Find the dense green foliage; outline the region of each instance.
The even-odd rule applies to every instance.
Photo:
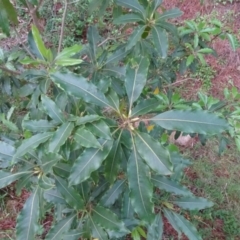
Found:
[[[205,54],[215,54],[208,44],[213,36],[221,35],[221,27],[217,21],[211,26],[191,21],[178,28],[171,23],[171,19],[181,16],[181,11],[177,9],[159,11],[162,1],[116,0],[113,5],[113,24],[127,24],[133,31],[124,43],[107,41],[101,35],[96,26],[88,26],[86,45],[75,45],[57,52],[46,47],[36,26],[32,27],[28,40],[31,56],[20,53],[8,56],[1,50],[0,55],[2,66],[16,65],[1,75],[2,92],[23,100],[19,106],[23,112],[22,117],[13,116],[15,109],[6,103],[2,103],[0,119],[5,127],[5,133],[1,135],[0,148],[0,187],[4,188],[17,180],[16,187],[17,191],[27,188],[31,193],[17,219],[16,240],[31,240],[41,233],[40,220],[44,218],[46,212],[54,209],[54,224],[45,239],[79,239],[80,237],[88,239],[124,239],[129,233],[136,240],[143,236],[150,240],[163,238],[163,215],[180,235],[184,233],[190,240],[201,239],[196,229],[181,213],[179,209],[198,210],[210,207],[214,204],[204,198],[196,197],[180,183],[183,169],[191,163],[182,157],[175,146],[167,144],[165,136],[173,131],[186,134],[198,134],[204,139],[209,135],[219,134],[229,131],[234,136],[234,119],[230,127],[227,121],[214,112],[225,104],[200,95],[201,101],[195,104],[183,101],[169,89],[166,95],[155,90],[161,89],[165,83],[170,84],[175,81],[177,72],[194,71],[200,64],[206,64],[204,58]],[[91,7],[99,7],[103,12],[110,1],[92,1]],[[6,14],[15,11],[10,7],[5,5],[0,16],[10,17]],[[0,23],[6,33],[9,33],[9,27],[6,21]],[[227,37],[234,47],[234,41],[232,35],[223,33],[222,37]],[[171,193],[170,200],[166,201],[163,196],[164,192]]]

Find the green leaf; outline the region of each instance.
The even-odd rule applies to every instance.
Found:
[[[42,164],[41,163],[41,168],[45,174],[51,172],[54,165],[55,165],[59,162],[62,157],[60,155],[53,153],[48,153],[43,156],[42,156],[41,160]]]
[[[153,11],[154,11],[162,4],[163,0],[154,0],[153,3],[153,7],[154,7]]]
[[[125,49],[121,48],[122,49],[119,49],[112,53],[113,54],[109,56],[106,61],[104,65],[110,64],[109,65],[117,62],[121,60],[126,56],[127,52],[126,53]]]
[[[134,212],[131,202],[130,193],[129,195],[129,191],[128,189],[124,191],[123,200],[121,212],[121,215],[123,219],[132,219],[134,214]]]
[[[139,4],[137,0],[130,0],[132,1],[126,0],[117,0],[116,3],[121,6],[128,8],[129,8],[140,13],[141,13],[144,17],[146,13],[143,7]]]
[[[87,116],[77,118],[76,125],[85,125],[83,124],[94,122],[100,120],[102,117],[98,115],[85,115]]]
[[[42,104],[45,111],[56,123],[64,123],[65,121],[65,117],[63,113],[57,106],[54,101],[51,100],[51,99],[44,95],[41,95]]]
[[[191,65],[193,63],[195,56],[191,54],[191,56],[190,54],[187,58],[186,65],[187,67]]]
[[[159,176],[153,176],[152,179],[153,185],[157,187],[161,190],[164,190],[168,192],[173,193],[177,195],[190,196],[192,196],[192,194],[187,188],[176,182],[172,180],[165,177]]]
[[[102,197],[100,201],[100,202],[103,206],[108,207],[112,206],[122,193],[124,191],[125,185],[125,180],[117,180],[113,185]]]
[[[132,13],[128,14],[122,15],[121,16],[115,19],[114,19],[113,23],[116,24],[123,24],[135,22],[143,22],[145,21],[143,17],[140,15],[136,13]]]
[[[62,58],[60,59],[59,59],[56,61],[55,62],[56,65],[61,66],[72,66],[80,64],[84,61],[80,59],[66,58]]]
[[[201,236],[199,234],[194,226],[187,220],[182,216],[181,215],[174,212],[170,212],[173,214],[174,219],[178,226],[181,230],[189,239],[194,240],[202,240]]]
[[[136,132],[135,137],[136,144],[136,148],[139,154],[146,162],[151,168],[152,170],[161,175],[168,175],[172,174],[173,169],[173,165],[172,165],[169,152],[164,148],[162,146],[159,142],[153,139],[149,134],[145,133]]]
[[[33,136],[27,139],[23,140],[21,145],[17,148],[16,152],[13,158],[14,160],[19,157],[23,156],[28,152],[33,149],[37,148],[40,144],[46,142],[52,135],[52,133],[50,132],[46,132],[44,133],[40,133]]]
[[[113,231],[116,232],[116,236],[122,236],[127,234],[128,233],[129,233],[128,229],[125,227],[123,222],[119,219],[118,218],[116,214],[112,212],[108,209],[98,205],[92,209],[93,216],[92,214],[92,219],[102,227],[107,230]]]
[[[76,214],[69,216],[64,219],[63,219],[59,222],[54,224],[53,228],[51,228],[47,235],[45,239],[48,240],[57,240],[62,239],[63,234],[69,230],[73,221],[76,216]]]
[[[50,75],[53,81],[61,88],[66,91],[70,95],[72,95],[78,98],[82,98],[83,99],[87,102],[95,104],[102,107],[110,107],[112,110],[112,106],[109,103],[104,94],[99,91],[96,87],[96,86],[89,82],[84,78],[75,74],[71,73],[72,72],[64,73],[57,72],[55,73]]]
[[[137,116],[143,115],[153,111],[159,106],[159,100],[154,98],[150,99],[146,99],[139,102],[132,110],[132,115],[131,115],[132,117]]]
[[[64,163],[59,163],[53,167],[53,170],[55,174],[64,178],[67,178],[70,174],[71,169],[71,165]]]
[[[178,238],[181,239],[181,233],[182,233],[181,229],[178,225],[177,222],[174,217],[173,212],[164,208],[163,210],[164,214],[164,215],[167,219],[168,221],[172,226],[178,233]]]
[[[57,190],[59,191],[65,200],[69,205],[70,206],[77,210],[83,209],[84,207],[84,202],[82,198],[79,194],[73,187],[69,187],[68,183],[66,181],[59,177],[55,176]]]
[[[76,230],[72,230],[68,231],[69,232],[63,234],[63,238],[61,239],[66,240],[79,240],[82,235],[83,237],[84,232],[85,233],[84,231]]]
[[[165,29],[158,27],[153,26],[152,31],[153,41],[157,49],[159,54],[162,58],[166,58],[167,57],[168,49],[168,36]]]
[[[5,114],[0,114],[0,123],[1,121],[3,125],[9,129],[14,132],[18,132],[18,128],[15,124],[10,121],[5,119]]]
[[[0,141],[0,168],[6,168],[11,165],[12,158],[15,153],[15,148],[11,145],[4,142]]]
[[[149,226],[147,234],[147,240],[160,240],[162,239],[163,231],[163,223],[162,216],[159,214],[158,213],[155,217],[155,218],[152,224]]]
[[[135,29],[129,38],[128,41],[126,48],[126,51],[132,49],[141,38],[146,26],[144,25],[145,26],[140,26]]]
[[[210,201],[204,198],[191,196],[192,197],[186,197],[172,201],[171,202],[175,204],[184,209],[191,210],[201,210],[203,209],[212,207],[214,204]]]
[[[41,132],[51,131],[54,127],[56,127],[54,123],[47,120],[24,120],[22,123],[22,127],[24,130],[28,130],[34,133]]]
[[[9,20],[13,23],[17,25],[18,24],[17,13],[11,2],[8,0],[0,0],[0,25],[4,33],[7,33],[5,34],[9,35]]]
[[[180,16],[184,13],[177,8],[174,8],[167,11],[165,11],[159,16],[161,17],[157,18],[157,21],[161,21],[170,19],[171,18],[175,18]]]
[[[195,33],[194,36],[194,48],[197,48],[199,43],[199,37],[197,33]]]
[[[76,185],[86,180],[90,177],[92,172],[98,169],[109,153],[111,149],[112,145],[112,141],[104,140],[101,139],[99,142],[101,145],[101,149],[91,148],[86,149],[75,161],[71,170],[71,173],[69,177],[69,184],[72,185]]]
[[[218,117],[214,114],[199,110],[200,111],[186,111],[176,110],[172,110],[160,114],[151,119],[148,119],[154,122],[158,125],[168,130],[175,130],[182,131],[188,133],[214,134],[216,134],[228,129],[228,124],[225,120]]]
[[[91,148],[89,147],[96,148],[101,148],[101,146],[100,144],[95,137],[91,132],[83,128],[79,128],[75,133],[74,135],[74,139],[78,144],[87,148]]]
[[[3,187],[7,186],[13,182],[19,179],[20,178],[32,173],[32,171],[20,171],[19,169],[19,171],[15,173],[11,173],[0,170],[0,188],[5,188]]]
[[[51,190],[44,191],[44,197],[47,202],[50,202],[56,204],[66,204],[66,202],[64,198],[59,192],[57,189],[49,189]]]
[[[93,123],[89,123],[88,122],[87,127],[92,133],[93,134],[99,137],[104,139],[111,140],[112,138],[111,139],[111,134],[110,130],[108,126],[104,121],[100,120],[100,121]]]
[[[32,32],[34,40],[38,50],[41,55],[43,59],[51,60],[52,57],[51,50],[47,49],[44,44],[41,38],[39,31],[37,27],[33,25],[32,28]]]
[[[237,40],[235,38],[232,34],[226,33],[226,35],[228,39],[233,50],[236,51],[237,46],[236,45]]]
[[[69,58],[80,52],[82,48],[82,46],[80,45],[74,44],[76,45],[70,46],[72,47],[65,48],[59,53],[55,59],[56,60]]]
[[[63,123],[59,128],[53,135],[50,141],[49,146],[49,152],[58,152],[60,148],[66,141],[71,134],[72,131],[74,127],[74,124],[71,122],[66,122],[68,123]]]
[[[134,63],[133,63],[127,67],[126,77],[125,82],[125,86],[129,101],[129,110],[130,112],[133,104],[138,98],[142,92],[143,89],[146,83],[147,77],[148,72],[149,62],[148,58],[146,58],[140,57],[142,58],[135,59]]]
[[[98,223],[94,220],[90,214],[89,217],[89,228],[91,229],[92,237],[95,237],[96,239],[103,240],[107,240],[109,239],[107,234],[106,231],[104,231],[102,227],[100,227]]]
[[[107,95],[107,99],[108,99],[110,105],[115,109],[119,111],[119,99],[117,93],[111,89],[108,93]]]
[[[142,220],[148,223],[152,222],[153,218],[154,218],[153,213],[153,205],[152,201],[153,191],[153,187],[150,181],[150,177],[149,174],[150,172],[148,167],[142,160],[139,156],[135,148],[135,146],[133,146],[133,151],[128,161],[128,164],[127,169],[129,185],[131,202],[133,207],[135,211],[141,219]]]
[[[25,203],[23,208],[17,218],[16,233],[16,240],[31,240],[35,239],[35,236],[39,227],[38,221],[39,219],[39,205],[40,195],[41,191],[39,187],[36,187],[36,188],[32,193]]]
[[[106,180],[107,178],[109,182],[112,183],[116,180],[119,168],[119,165],[122,159],[122,151],[121,144],[120,139],[121,141],[121,136],[122,132],[121,132],[118,138],[113,144],[113,146],[105,161],[105,170]]]
[[[198,49],[198,53],[202,53],[207,54],[215,52],[212,50],[214,49],[208,48],[204,48],[199,50]]]
[[[88,28],[87,35],[87,39],[89,43],[90,48],[90,52],[92,61],[95,61],[97,56],[97,44],[100,39],[100,37],[96,27],[95,26],[91,26]]]

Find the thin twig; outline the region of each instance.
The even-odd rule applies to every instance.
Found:
[[[34,59],[35,59],[35,56],[32,54],[24,43],[25,42],[22,42],[18,32],[14,26],[14,32],[15,30],[16,35],[23,47],[26,52]]]
[[[176,82],[163,86],[164,88],[174,86],[172,85],[177,85],[177,84],[185,82],[189,80],[195,80],[199,81],[201,79],[187,78],[179,81],[177,81]]]
[[[66,16],[68,4],[67,0],[65,0],[65,4],[63,16],[62,20],[61,31],[59,41],[58,50],[58,54],[60,53],[61,49],[62,41],[63,43],[64,28]]]
[[[36,12],[37,12],[38,8],[38,7],[33,7],[33,5],[27,0],[26,3],[27,7],[32,18],[34,24],[38,29],[41,33],[41,26],[39,24]],[[39,5],[40,7],[40,4],[42,4],[41,2]]]
[[[15,75],[19,75],[22,73],[20,71],[16,71],[12,70],[9,69],[4,66],[0,66],[0,69],[11,74]]]

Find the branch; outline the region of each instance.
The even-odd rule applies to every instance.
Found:
[[[16,71],[12,70],[9,69],[4,66],[0,66],[0,69],[8,73],[15,75],[19,75],[22,73],[20,71]]]
[[[67,0],[65,0],[65,4],[62,20],[61,31],[59,40],[58,49],[58,54],[60,53],[61,49],[62,41],[63,43],[64,28],[66,16],[68,4]]]

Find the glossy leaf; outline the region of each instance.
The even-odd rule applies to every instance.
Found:
[[[9,29],[9,20],[10,20],[15,24],[19,23],[18,22],[17,18],[17,14],[12,4],[9,0],[0,0],[0,25],[4,33],[8,35],[8,37],[10,32]]]
[[[222,132],[228,129],[228,125],[226,121],[222,119],[211,113],[209,113],[205,111],[186,111],[176,110],[172,110],[160,114],[151,119],[148,119],[154,122],[163,128],[167,129],[168,130],[175,130],[182,131],[188,133],[214,134]]]
[[[173,9],[168,10],[162,13],[158,19],[157,17],[157,21],[158,21],[162,20],[161,21],[170,19],[171,18],[175,18],[180,16],[184,13],[177,8],[173,8]]]
[[[16,240],[30,240],[35,239],[35,236],[39,227],[38,221],[39,219],[39,205],[40,193],[41,191],[39,187],[36,187],[35,189],[25,203],[19,215],[18,214],[16,229]]]
[[[51,57],[48,56],[51,55],[51,50],[47,49],[44,44],[41,38],[39,31],[37,27],[33,25],[32,28],[32,33],[35,43],[40,54],[41,54],[43,59],[51,60]]]
[[[121,15],[121,16],[115,19],[114,19],[113,23],[116,24],[123,24],[135,22],[144,22],[144,18],[140,15],[136,13],[131,13],[129,14]]]
[[[181,236],[182,232],[180,227],[179,227],[177,222],[174,217],[173,212],[164,208],[163,210],[164,214],[165,218],[166,217],[168,221],[172,226],[178,233],[178,238],[181,239]]]
[[[64,198],[67,203],[72,207],[77,210],[83,209],[84,205],[84,201],[83,200],[76,190],[72,187],[69,187],[67,182],[61,178],[55,176],[56,183],[57,189],[61,194]]]
[[[63,240],[79,240],[81,236],[83,236],[85,232],[84,231],[76,230],[71,230],[67,232],[68,233],[63,234]]]
[[[158,213],[155,217],[155,218],[151,225],[149,226],[147,234],[147,240],[160,240],[162,239],[163,231],[163,223],[162,216],[159,214]]]
[[[110,90],[107,95],[107,99],[108,99],[110,105],[115,109],[119,111],[119,99],[117,94],[114,90]]]
[[[101,149],[91,148],[86,149],[79,157],[74,163],[73,167],[72,167],[70,176],[69,177],[69,184],[71,185],[75,185],[80,183],[84,181],[90,177],[91,173],[99,168],[109,153],[111,149],[112,145],[112,141],[104,140],[101,139],[99,142],[101,145]]]
[[[65,48],[59,53],[55,59],[56,60],[62,59],[69,58],[80,52],[82,48],[82,46],[80,45],[74,44],[76,45],[70,46],[72,47]]]
[[[6,168],[11,165],[12,158],[15,153],[15,148],[11,145],[4,142],[0,141],[0,168]]]
[[[93,134],[101,138],[111,140],[111,134],[110,130],[108,126],[104,121],[100,120],[100,121],[93,123],[89,123],[87,126],[87,127],[92,133]]]
[[[82,98],[83,99],[87,102],[95,104],[102,107],[110,107],[112,110],[112,106],[109,103],[104,94],[99,91],[96,87],[96,86],[89,82],[84,78],[75,74],[69,72],[67,73],[63,73],[57,72],[55,73],[50,75],[53,81],[62,89],[66,91],[70,95],[72,95],[78,98]]]
[[[15,159],[24,155],[31,150],[36,148],[42,143],[46,142],[52,135],[52,133],[50,132],[46,132],[44,133],[40,133],[33,136],[27,139],[23,140],[21,145],[18,147],[14,156],[14,160]]]
[[[7,186],[13,182],[24,176],[28,175],[32,173],[32,171],[19,171],[15,173],[11,173],[0,170],[0,188],[5,188],[3,187]]]
[[[153,176],[152,179],[153,184],[161,190],[164,190],[171,193],[178,195],[188,196],[192,196],[193,195],[187,188],[176,182],[172,180],[165,177],[159,176]]]
[[[96,148],[101,148],[101,146],[100,144],[92,133],[86,129],[82,128],[81,128],[77,130],[74,135],[74,139],[78,144],[87,148],[91,148],[89,147]]]
[[[118,199],[120,195],[123,191],[125,187],[125,180],[117,180],[112,186],[102,197],[100,201],[100,202],[103,206],[108,207],[114,204],[117,199]]]
[[[100,38],[99,34],[98,33],[97,28],[94,26],[90,26],[88,29],[87,34],[87,38],[89,43],[91,55],[92,62],[93,60],[94,62],[97,56],[97,44]]]
[[[62,58],[60,59],[59,59],[56,61],[55,62],[56,65],[61,66],[72,66],[80,64],[84,61],[80,59],[66,58]]]
[[[121,212],[121,215],[123,219],[132,219],[134,214],[134,210],[131,203],[130,193],[129,190],[126,190],[124,191],[123,200]]]
[[[55,125],[54,123],[47,120],[24,120],[22,123],[22,127],[24,130],[28,130],[35,133],[39,132],[43,132],[50,131],[55,127]]]
[[[133,148],[133,151],[128,161],[128,165],[127,169],[129,185],[131,202],[133,207],[135,211],[142,220],[149,223],[152,222],[153,218],[154,218],[153,213],[153,205],[152,201],[153,191],[153,187],[150,181],[149,170],[149,169],[139,156],[135,148]]]
[[[66,204],[66,202],[64,198],[59,192],[57,189],[49,189],[51,190],[44,191],[44,197],[47,202],[50,202],[56,204]]]
[[[148,58],[146,58],[140,57],[142,58],[135,59],[134,63],[128,65],[127,69],[125,82],[125,86],[129,101],[129,109],[131,109],[133,104],[138,98],[142,92],[143,89],[146,83],[147,77],[148,72],[149,62]]]
[[[116,232],[116,236],[122,236],[128,233],[130,233],[129,232],[122,221],[118,218],[116,214],[112,212],[108,209],[98,205],[92,209],[93,216],[92,214],[92,219],[96,222],[102,227],[108,230]]]
[[[139,154],[146,162],[151,168],[152,170],[161,175],[169,175],[173,172],[173,167],[171,161],[169,152],[164,148],[162,146],[159,142],[150,137],[150,135],[146,133],[141,133],[136,132],[135,138],[136,144],[136,148]]]
[[[144,16],[145,16],[145,11],[143,7],[143,6],[140,5],[137,0],[130,0],[132,1],[126,0],[117,0],[116,3],[121,6],[132,9],[133,10],[140,13]]]
[[[62,145],[63,145],[71,134],[72,131],[74,127],[74,124],[71,122],[66,122],[68,123],[63,123],[57,130],[53,135],[50,141],[49,146],[49,152],[53,152],[57,153]]]
[[[126,48],[126,50],[128,50],[132,49],[141,38],[146,26],[139,26],[139,27],[135,29],[130,37],[129,36],[128,42]]]
[[[76,125],[83,125],[87,123],[90,123],[100,120],[102,117],[98,115],[88,115],[81,117],[77,118]]]
[[[122,131],[118,138],[113,144],[113,146],[105,161],[105,170],[106,180],[107,178],[109,182],[112,183],[116,180],[119,168],[119,165],[122,159],[122,150],[120,142]]]
[[[46,96],[44,95],[42,95],[41,98],[43,106],[44,109],[49,116],[57,123],[64,123],[65,121],[65,117],[63,113],[57,106],[55,102]]]
[[[153,98],[151,99],[146,99],[139,102],[132,110],[132,115],[131,115],[132,117],[137,116],[143,115],[155,110],[159,105],[160,105],[159,100]]]
[[[168,37],[166,32],[165,29],[161,29],[163,28],[153,26],[152,31],[153,41],[157,50],[159,54],[162,58],[166,58],[167,57],[168,49]]]
[[[201,210],[203,209],[212,207],[214,204],[206,199],[205,198],[197,197],[191,196],[193,197],[185,197],[172,201],[171,202],[175,204],[184,209],[191,210]]]
[[[72,215],[68,217],[67,217],[59,222],[54,224],[53,228],[50,229],[45,239],[48,240],[57,240],[62,239],[63,234],[69,230],[73,221],[76,216],[77,215]]]
[[[163,0],[155,0],[153,1],[154,11],[162,4]]]
[[[196,229],[189,221],[179,214],[172,212],[174,219],[178,226],[181,230],[189,239],[194,240],[202,240],[201,236],[199,234]]]
[[[109,239],[107,233],[103,229],[91,215],[89,215],[89,223],[92,235],[94,237],[97,239],[102,240],[107,240]]]

